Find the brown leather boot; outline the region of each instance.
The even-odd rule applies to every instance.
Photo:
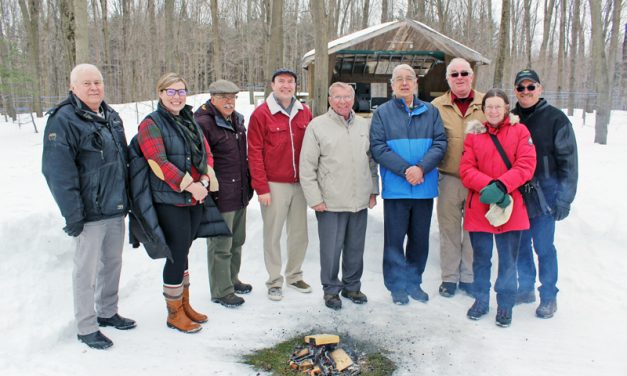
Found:
[[[197,323],[205,323],[208,321],[208,317],[206,315],[196,312],[191,306],[189,300],[189,285],[184,287],[182,298],[183,309],[188,318],[193,321]]]
[[[202,326],[195,322],[191,321],[185,313],[183,307],[183,302],[182,298],[175,300],[170,300],[166,299],[167,310],[168,310],[167,326],[185,333],[195,333],[201,330]]]

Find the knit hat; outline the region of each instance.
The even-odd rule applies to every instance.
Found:
[[[529,80],[534,82],[536,83],[540,83],[540,80],[538,75],[534,70],[528,69],[526,69],[519,72],[518,73],[515,78],[515,85],[517,85],[521,82],[525,80]]]
[[[297,76],[295,72],[287,68],[279,68],[273,72],[271,81],[274,81],[275,77],[279,75],[286,74],[293,76],[295,81],[297,81]]]
[[[488,220],[492,226],[497,227],[501,226],[508,222],[511,216],[514,202],[513,198],[510,194],[510,202],[508,206],[504,208],[502,208],[496,204],[491,204],[489,211],[484,215]]]
[[[220,94],[237,94],[240,90],[237,85],[230,81],[221,79],[214,82],[209,85],[209,92],[211,95]]]

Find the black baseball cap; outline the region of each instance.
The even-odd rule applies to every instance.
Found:
[[[530,69],[526,69],[517,73],[516,77],[515,78],[515,85],[517,85],[521,82],[525,80],[529,80],[539,84],[540,80],[538,75],[534,70]]]
[[[273,73],[271,81],[273,82],[276,76],[284,74],[287,74],[293,76],[295,81],[297,81],[297,76],[295,72],[287,68],[280,68],[276,70]]]

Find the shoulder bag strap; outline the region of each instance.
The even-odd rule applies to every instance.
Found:
[[[489,133],[489,135],[495,145],[505,164],[508,169],[511,169],[512,167],[511,163],[508,158],[501,144],[496,135]]]

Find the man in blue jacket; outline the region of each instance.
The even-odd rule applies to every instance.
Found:
[[[384,202],[384,244],[383,271],[385,287],[390,291],[395,304],[403,305],[409,302],[409,296],[418,301],[427,302],[429,297],[421,288],[422,278],[428,255],[430,225],[434,199],[438,193],[438,176],[437,167],[447,150],[447,141],[443,125],[438,110],[432,105],[418,99],[415,94],[418,86],[416,74],[412,67],[406,64],[400,64],[393,70],[391,82],[394,98],[380,106],[373,115],[370,134],[371,151],[374,159],[379,163],[382,181],[382,195]],[[405,236],[408,243],[404,249]]]
[[[104,349],[113,345],[112,341],[99,331],[98,326],[111,326],[121,330],[135,328],[136,322],[118,315],[118,289],[121,269],[125,227],[124,220],[128,210],[127,145],[122,122],[118,114],[104,102],[104,87],[103,78],[99,70],[91,64],[79,64],[72,71],[70,77],[70,92],[68,98],[51,110],[44,133],[42,164],[42,170],[52,194],[66,222],[64,230],[68,235],[76,238],[73,277],[74,311],[79,340],[92,348]]]

